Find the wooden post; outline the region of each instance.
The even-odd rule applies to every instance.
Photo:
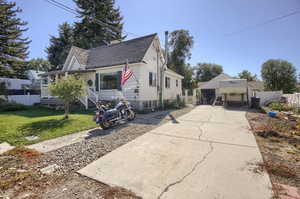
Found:
[[[241,94],[242,105],[244,105],[244,94]]]
[[[57,84],[58,80],[59,77],[57,72],[55,75],[55,84],[56,82]]]
[[[85,96],[85,107],[87,111],[88,109],[88,96]]]

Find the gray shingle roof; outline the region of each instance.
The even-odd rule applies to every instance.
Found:
[[[73,54],[74,55],[75,55],[78,61],[81,65],[86,66],[87,64],[89,52],[89,50],[84,50],[86,49],[79,48],[75,46],[72,46],[71,50],[70,48],[69,54],[64,64],[64,67],[69,65],[72,59],[71,58],[73,57],[70,57],[70,53],[72,50]]]
[[[89,49],[88,52],[86,68],[89,69],[101,67],[105,67],[123,64],[125,63],[127,58],[129,63],[136,63],[141,62],[144,57],[146,52],[150,46],[153,40],[157,34],[153,34],[137,38],[106,46],[102,46],[95,48]]]
[[[248,86],[252,88],[252,89],[259,90],[263,91],[264,90],[264,86],[263,82],[258,80],[259,81],[250,81],[248,82]]]
[[[202,85],[201,86],[200,88],[203,89],[215,89],[220,87],[219,84],[220,81],[228,79],[232,79],[233,78],[228,75],[224,73],[222,73],[220,74],[209,81]]]

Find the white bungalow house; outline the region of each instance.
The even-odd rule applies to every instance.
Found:
[[[110,44],[86,50],[73,46],[70,51],[65,62],[62,70],[49,72],[42,75],[45,78],[41,85],[41,95],[43,103],[55,103],[55,97],[51,96],[48,91],[48,83],[59,79],[71,74],[77,75],[83,78],[87,83],[87,96],[81,97],[80,102],[87,108],[90,103],[94,103],[98,100],[114,100],[118,98],[125,98],[137,109],[141,109],[154,108],[158,106],[159,98],[160,72],[163,68],[165,63],[163,54],[157,34],[152,34],[145,36],[125,41],[114,41]],[[169,69],[165,68],[163,80],[163,100],[175,100],[182,95],[182,81],[183,77]],[[129,68],[133,70],[133,75],[125,84],[122,89],[120,83],[121,73],[127,59]]]

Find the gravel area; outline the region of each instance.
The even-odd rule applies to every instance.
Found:
[[[132,194],[121,189],[111,191],[111,190],[108,191],[110,196],[105,195],[105,190],[111,189],[109,186],[96,182],[88,178],[81,176],[75,172],[84,167],[100,157],[125,144],[162,124],[189,112],[194,108],[192,107],[188,107],[180,110],[156,112],[148,114],[139,114],[133,122],[123,124],[108,130],[97,129],[90,132],[91,135],[81,142],[60,148],[60,149],[43,154],[35,166],[40,169],[50,165],[55,164],[59,166],[55,174],[64,177],[64,180],[60,181],[56,186],[47,188],[47,191],[42,194],[41,198],[139,198],[133,194]],[[116,191],[118,194],[111,196]]]

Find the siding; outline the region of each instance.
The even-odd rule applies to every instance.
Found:
[[[158,92],[159,78],[159,71],[158,64],[160,68],[163,64],[158,56],[161,55],[157,53],[155,49],[154,45],[158,45],[155,39],[146,53],[144,59],[146,63],[141,66],[140,82],[140,100],[143,101],[158,100],[159,98]],[[156,85],[158,85],[154,87],[149,85],[149,72],[152,72],[157,74],[157,80]]]
[[[169,77],[170,79],[170,88],[165,88],[165,85],[164,87],[164,91],[163,96],[164,94],[164,99],[169,100],[173,100],[177,99],[177,95],[179,95],[179,97],[182,97],[182,80],[178,77],[175,75],[174,75],[171,73],[166,72],[165,75],[165,77]],[[176,87],[176,79],[178,82],[178,87]]]
[[[139,99],[139,94],[134,92],[138,86],[137,82],[133,76],[125,83],[125,84],[121,91],[116,89],[106,90],[100,90],[99,94],[99,98],[102,100],[111,100],[119,98],[124,98],[130,101],[140,100]],[[96,73],[110,73],[122,71],[122,70],[124,66],[120,66],[107,68],[103,68],[97,69]],[[141,65],[138,64],[134,65],[129,65],[129,68],[133,70],[133,74],[138,80],[140,76],[140,66]],[[95,82],[95,73],[93,73],[94,77],[90,77],[94,80],[92,81]]]

